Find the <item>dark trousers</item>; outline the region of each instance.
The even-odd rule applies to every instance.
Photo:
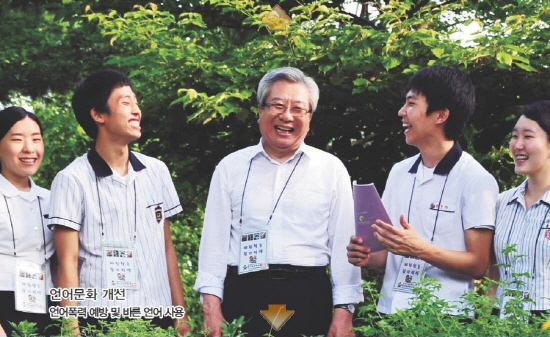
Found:
[[[29,313],[17,311],[15,309],[15,293],[12,291],[0,291],[0,324],[8,336],[12,336],[14,334],[14,330],[9,322],[18,323],[25,320],[37,323],[36,328],[36,332],[38,336],[49,336],[58,334],[60,328],[52,326],[48,327],[50,325],[55,322],[50,317],[48,313],[44,314]],[[52,304],[48,301],[48,307]]]
[[[274,336],[301,336],[326,335],[332,319],[332,289],[330,280],[324,267],[309,267],[313,270],[308,273],[308,267],[294,267],[286,265],[271,265],[270,270],[241,275],[236,275],[236,268],[230,267],[224,284],[224,299],[222,303],[222,310],[225,319],[229,322],[241,316],[245,316],[245,323],[241,329],[249,336],[254,337],[270,333]],[[277,332],[261,314],[260,310],[268,310],[270,304],[286,305],[286,310],[294,310],[293,314]],[[306,268],[298,272],[292,272],[293,268]]]

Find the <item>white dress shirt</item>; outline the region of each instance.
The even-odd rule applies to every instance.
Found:
[[[46,275],[46,287],[51,289],[52,285],[49,264],[49,259],[53,254],[54,250],[53,234],[46,226],[43,216],[48,213],[50,192],[38,186],[31,180],[31,188],[29,192],[21,192],[3,176],[0,173],[0,291],[15,291],[14,276],[16,261],[29,261],[42,266]]]
[[[258,145],[252,146],[233,153],[224,158],[216,168],[210,186],[199,253],[199,270],[194,289],[202,293],[213,294],[223,299],[223,286],[228,265],[238,265],[241,233],[268,229],[267,254],[268,264],[288,264],[300,266],[330,266],[333,289],[333,304],[358,303],[363,299],[360,274],[360,268],[348,264],[346,248],[350,235],[354,234],[354,219],[352,193],[349,175],[342,162],[333,155],[306,145],[302,144],[295,154],[284,163],[279,163],[268,156],[260,141]],[[244,185],[250,165],[250,171],[242,207],[242,227],[239,222]],[[268,226],[268,220],[287,180],[288,182]],[[303,152],[300,162],[296,164]],[[294,167],[294,172],[288,181]]]

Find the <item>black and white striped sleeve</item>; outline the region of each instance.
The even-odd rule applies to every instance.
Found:
[[[164,213],[166,218],[168,218],[183,211],[176,189],[173,182],[169,171],[167,167],[164,163],[161,163],[161,173],[160,177],[162,181],[163,191],[162,190],[164,202],[166,206]]]
[[[64,171],[60,171],[56,176],[53,181],[51,189],[50,210],[48,219],[46,220],[47,224],[50,229],[54,226],[61,225],[79,231],[82,223],[83,205],[83,192],[80,185],[77,182],[74,176],[68,174]]]

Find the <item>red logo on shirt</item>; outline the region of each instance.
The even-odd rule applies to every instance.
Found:
[[[545,233],[545,238],[549,240],[550,240],[550,229],[547,229]]]

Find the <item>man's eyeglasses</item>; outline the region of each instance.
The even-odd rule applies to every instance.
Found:
[[[281,103],[264,103],[263,106],[268,108],[270,113],[275,114],[279,114],[283,113],[289,108],[290,112],[291,115],[295,117],[302,117],[306,115],[307,113],[311,113],[311,111],[305,108],[298,106],[294,106],[290,107],[290,108],[287,106]]]

